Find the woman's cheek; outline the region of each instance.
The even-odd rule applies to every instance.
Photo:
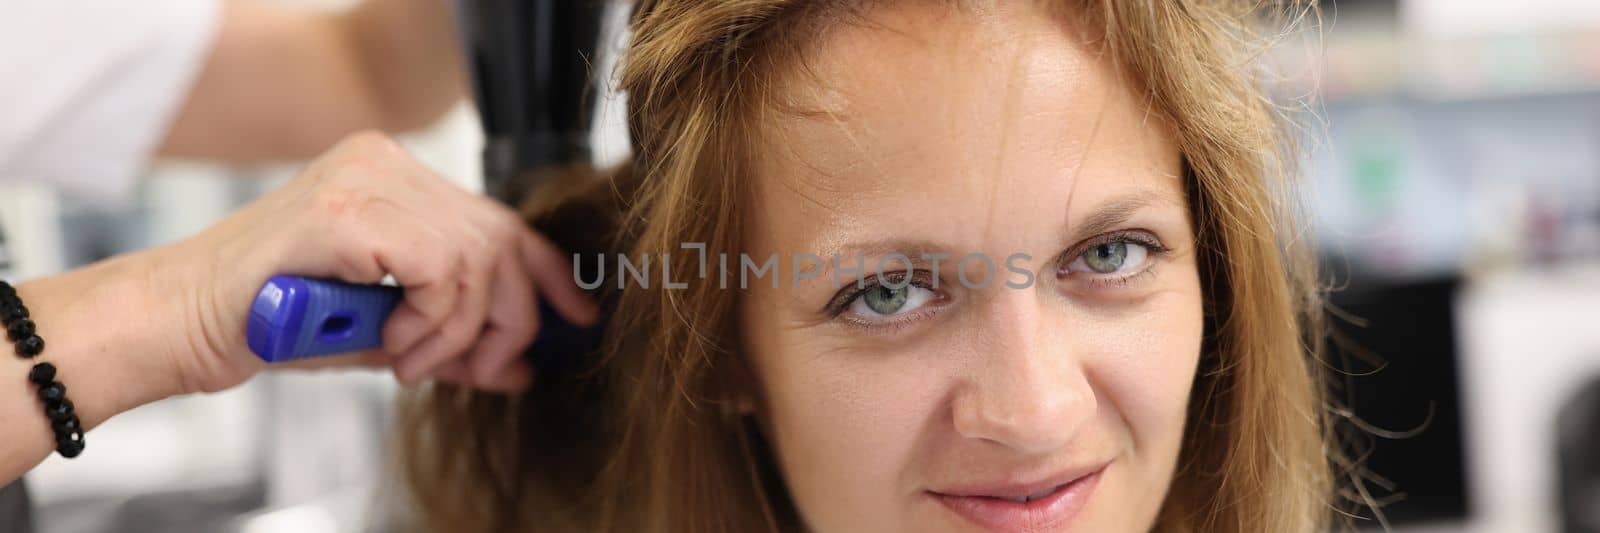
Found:
[[[1176,468],[1203,332],[1200,300],[1197,286],[1191,291],[1175,291],[1156,297],[1142,313],[1099,322],[1095,328],[1098,332],[1095,353],[1089,360],[1087,370],[1106,404],[1101,407],[1115,412],[1116,426],[1123,432],[1137,459],[1123,469],[1136,493],[1158,496],[1166,492]],[[1153,518],[1162,498],[1146,498],[1146,509],[1128,512]]]
[[[820,345],[814,337],[798,336],[783,340],[763,370],[773,439],[793,497],[803,517],[818,531],[878,530],[894,526],[879,522],[895,515],[885,509],[897,509],[909,502],[913,487],[906,486],[906,470],[915,464],[919,435],[924,435],[938,408],[941,386],[940,373],[927,366],[924,358],[909,354],[892,355],[851,353]]]
[[[1136,321],[1105,323],[1094,328],[1098,332],[1095,350],[1098,354],[1087,359],[1088,371],[1104,390],[1099,392],[1111,400],[1113,408],[1121,413],[1136,434],[1158,429],[1163,433],[1172,428],[1174,417],[1181,423],[1186,407],[1199,353],[1202,333],[1197,310],[1193,321],[1185,320],[1184,306],[1174,306]]]

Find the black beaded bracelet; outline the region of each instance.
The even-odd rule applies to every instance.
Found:
[[[85,449],[84,433],[71,401],[67,398],[65,385],[56,380],[56,367],[49,362],[37,362],[28,373],[28,381],[38,387],[38,396],[45,406],[45,415],[49,420],[55,436],[57,452],[65,458],[75,458]],[[29,359],[36,358],[44,351],[45,343],[38,333],[28,310],[10,284],[0,280],[0,321],[5,327],[7,339],[13,342],[17,355]]]

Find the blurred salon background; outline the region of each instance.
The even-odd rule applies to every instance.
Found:
[[[1343,0],[1323,4],[1319,28],[1288,36],[1271,60],[1285,77],[1281,96],[1303,106],[1318,241],[1335,290],[1329,366],[1343,372],[1335,394],[1350,422],[1345,437],[1350,451],[1365,456],[1362,491],[1344,496],[1383,503],[1382,519],[1369,511],[1351,519],[1363,529],[1405,532],[1600,532],[1600,3],[1593,0]],[[150,405],[110,421],[93,433],[99,452],[70,462],[53,457],[28,475],[42,533],[167,532],[309,533],[394,530],[389,516],[402,494],[387,470],[386,426],[396,385],[387,374],[267,374],[236,390]],[[198,162],[165,161],[152,166],[135,194],[115,197],[70,197],[22,185],[0,184],[0,272],[25,280],[190,235],[289,176],[298,163],[231,169]],[[481,190],[480,133],[476,115],[465,102],[437,125],[400,138],[420,159],[469,188]],[[602,90],[593,145],[602,164],[625,154],[619,99]],[[614,7],[596,68],[607,73],[621,42],[625,6]],[[338,10],[344,0],[292,0]]]

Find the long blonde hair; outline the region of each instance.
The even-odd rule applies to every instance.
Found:
[[[1282,5],[1222,0],[1073,0],[1061,2],[1089,22],[1098,45],[1142,92],[1149,108],[1174,124],[1197,239],[1206,318],[1205,337],[1177,473],[1156,527],[1165,531],[1311,531],[1323,528],[1332,514],[1333,458],[1317,348],[1321,334],[1320,300],[1293,182],[1295,161],[1281,115],[1265,95],[1253,65],[1259,16],[1282,14]],[[753,380],[738,347],[735,292],[692,281],[686,291],[633,286],[600,294],[612,307],[605,347],[577,375],[541,375],[530,392],[514,399],[437,384],[406,395],[397,430],[404,470],[423,526],[436,531],[494,532],[547,530],[736,532],[794,530],[800,525],[758,430],[726,401]],[[680,242],[706,243],[706,253],[738,256],[739,223],[751,179],[749,151],[763,112],[779,109],[780,78],[800,68],[807,43],[866,3],[822,0],[639,0],[631,21],[633,40],[621,64],[619,88],[627,94],[634,156],[628,164],[597,179],[584,167],[560,169],[530,196],[529,222],[570,252],[620,252],[636,257],[671,255],[673,272],[693,271],[697,254],[681,253]]]

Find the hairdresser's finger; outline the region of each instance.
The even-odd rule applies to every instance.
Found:
[[[391,313],[382,334],[384,341],[384,351],[388,351],[392,354],[407,354],[414,351],[422,339],[437,334],[445,319],[457,311],[452,307],[442,315],[424,311],[421,307],[411,306],[409,298]],[[446,245],[418,252],[456,259],[457,273],[466,271],[472,249],[467,238],[452,237]],[[450,235],[471,234],[475,231],[461,226],[455,226],[457,231]],[[471,210],[457,210],[461,216],[470,216]],[[453,283],[453,287],[460,288],[462,283]],[[445,187],[454,187],[446,182]]]
[[[432,370],[446,361],[460,356],[474,345],[483,331],[488,314],[497,261],[496,228],[463,223],[459,235],[465,245],[463,259],[464,269],[460,278],[461,296],[457,307],[432,336],[404,355],[396,365],[397,376],[405,383],[412,383],[428,375]]]
[[[597,323],[599,311],[594,299],[578,287],[573,274],[570,257],[542,236],[530,231],[524,231],[519,242],[519,251],[540,297],[550,302],[555,309],[575,325],[591,326]]]
[[[398,356],[394,365],[394,372],[397,379],[404,384],[417,384],[430,375],[441,365],[451,361],[453,355],[458,355],[464,351],[467,344],[478,336],[479,331],[463,329],[466,323],[461,321],[448,322],[421,342],[413,349]]]
[[[394,366],[396,376],[402,383],[415,384],[434,372],[438,367],[457,359],[471,347],[483,333],[482,311],[470,312],[466,309],[461,309],[462,319],[448,321],[426,338],[410,351],[400,354]]]
[[[454,309],[463,292],[458,280],[453,278],[423,282],[408,280],[396,274],[395,279],[405,290],[405,296],[386,321],[382,333],[384,351],[397,355],[411,352],[430,335],[436,335]],[[461,262],[455,254],[435,252],[416,255],[434,255],[447,266],[436,267],[453,272],[462,269]]]
[[[518,360],[486,380],[476,379],[465,360],[455,360],[436,368],[434,374],[435,378],[445,382],[486,391],[510,393],[517,393],[525,390],[532,384],[532,368],[524,361]]]
[[[350,282],[369,283],[389,274],[406,290],[404,300],[383,329],[384,347],[392,353],[406,352],[445,321],[457,306],[460,293],[457,278],[462,267],[459,241],[439,221],[438,195],[431,192],[440,183],[448,184],[386,136],[374,133],[350,135],[299,180],[307,185],[295,196],[306,200],[319,217],[310,219],[310,240],[329,242],[331,249],[321,253],[296,253],[291,261],[314,263],[290,268],[292,272],[319,275],[333,274]]]
[[[389,273],[405,290],[404,301],[384,327],[385,348],[394,353],[403,353],[449,317],[461,296],[457,278],[462,266],[461,253],[450,251],[458,246],[442,232],[428,224],[419,215],[391,202],[374,199],[355,209],[361,212],[349,214],[345,227],[331,229],[337,235],[332,245],[341,266],[335,274],[350,280],[352,273],[366,282],[374,272]]]
[[[429,318],[407,301],[402,300],[394,309],[385,323],[381,333],[383,350],[396,357],[409,352],[436,329]]]
[[[466,360],[478,380],[487,381],[508,364],[521,356],[537,334],[539,317],[533,287],[528,274],[520,263],[510,255],[502,255],[496,270],[495,287],[484,332]]]

